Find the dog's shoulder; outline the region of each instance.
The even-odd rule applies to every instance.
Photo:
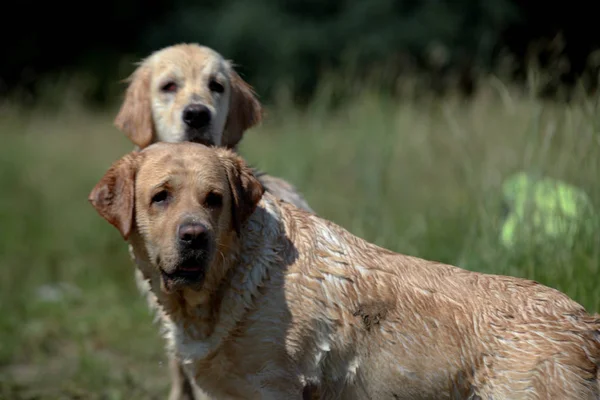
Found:
[[[314,211],[310,206],[294,185],[284,179],[273,176],[254,168],[253,169],[253,173],[264,187],[266,191],[271,193],[279,199],[309,212],[314,213]]]

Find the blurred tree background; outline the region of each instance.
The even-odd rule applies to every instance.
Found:
[[[399,77],[419,74],[428,87],[442,92],[448,88],[450,82],[457,83],[464,93],[471,93],[480,74],[492,71],[520,81],[526,80],[526,68],[534,64],[548,71],[543,90],[553,96],[558,86],[573,86],[581,80],[587,90],[595,90],[598,72],[592,51],[600,42],[600,32],[594,28],[593,2],[575,1],[552,2],[512,0],[213,0],[194,1],[122,0],[91,3],[50,3],[12,2],[10,14],[17,17],[3,25],[4,55],[0,68],[0,95],[27,101],[36,101],[48,85],[77,83],[85,99],[99,105],[113,100],[123,89],[120,81],[131,72],[135,61],[162,47],[178,42],[198,42],[213,47],[237,64],[242,75],[255,86],[263,101],[271,100],[281,85],[288,87],[294,99],[301,101],[310,97],[325,73],[341,75],[359,81],[367,78],[394,92]]]

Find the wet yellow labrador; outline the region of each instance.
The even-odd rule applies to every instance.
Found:
[[[157,143],[116,161],[92,190],[89,199],[99,214],[115,227],[132,246],[140,270],[155,294],[172,351],[182,359],[185,370],[194,385],[216,399],[299,399],[311,395],[323,399],[599,399],[600,316],[590,314],[563,293],[530,280],[472,272],[449,265],[395,253],[365,241],[333,223],[281,200],[267,192],[242,158],[230,150],[191,143]]]

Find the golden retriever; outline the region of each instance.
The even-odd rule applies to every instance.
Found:
[[[208,47],[195,44],[177,44],[155,52],[141,62],[130,77],[124,100],[114,122],[140,150],[155,142],[178,142],[189,141],[214,146],[236,149],[245,131],[258,124],[262,119],[262,107],[251,86],[240,77],[229,61],[225,60],[221,54]],[[289,182],[269,174],[257,173],[262,184],[276,196],[309,211],[314,212],[300,193]],[[177,359],[171,359],[172,386],[170,400],[195,398]],[[155,304],[155,299],[138,271],[136,277],[138,286],[152,308]]]
[[[322,399],[599,399],[600,315],[591,315],[563,293],[530,280],[474,272],[389,251],[352,235],[342,227],[278,199],[265,190],[243,159],[230,150],[191,143],[159,143],[117,160],[91,191],[89,199],[99,214],[115,227],[132,246],[138,265],[155,293],[173,351],[181,357],[189,377],[208,394],[219,399],[302,399],[309,384]]]
[[[262,107],[251,86],[242,79],[229,61],[225,60],[221,54],[208,47],[195,44],[178,44],[156,51],[141,62],[130,77],[124,100],[114,122],[116,126],[140,149],[156,142],[179,142],[188,141],[237,150],[238,145],[245,131],[257,125],[262,119]],[[294,186],[282,179],[266,174],[260,174],[259,178],[267,190],[283,200],[312,212],[310,206]]]

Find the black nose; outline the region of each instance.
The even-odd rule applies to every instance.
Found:
[[[211,117],[210,111],[205,105],[197,104],[192,104],[185,107],[182,117],[184,122],[190,127],[196,129],[204,127],[209,124]]]
[[[184,223],[179,226],[178,231],[179,240],[181,244],[187,247],[192,248],[200,248],[207,245],[208,233],[206,228],[203,224],[197,223]]]

